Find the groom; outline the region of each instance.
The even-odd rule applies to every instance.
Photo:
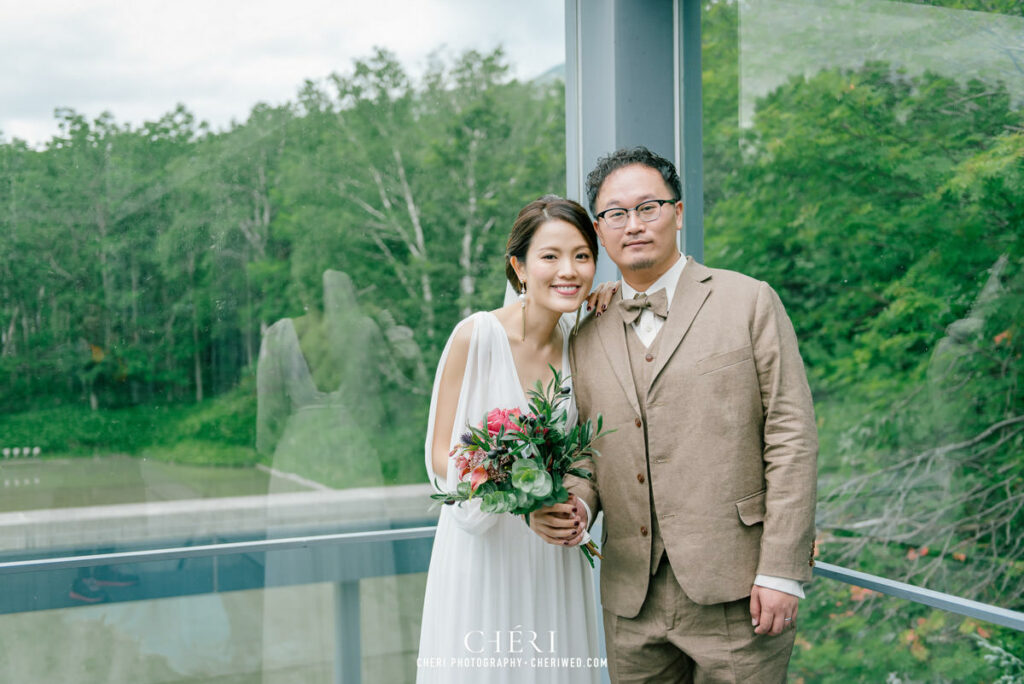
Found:
[[[676,244],[683,213],[679,178],[672,163],[644,148],[622,149],[599,160],[587,180],[588,201],[602,243],[624,277],[610,304],[582,326],[571,348],[572,374],[581,420],[603,414],[605,425],[616,430],[595,444],[602,455],[593,460],[594,481],[575,479],[567,483],[575,498],[534,519],[534,530],[551,543],[575,543],[599,509],[605,513],[602,544],[601,590],[610,674],[613,682],[783,682],[792,648],[802,582],[812,577],[817,440],[812,402],[793,328],[776,293],[767,284],[733,272],[708,268],[681,255]]]

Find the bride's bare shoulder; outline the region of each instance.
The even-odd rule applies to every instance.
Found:
[[[442,383],[447,386],[455,387],[458,379],[462,377],[467,364],[475,325],[475,316],[471,316],[458,323],[453,331],[447,344],[446,351],[441,360],[443,366]]]
[[[479,315],[475,314],[463,319],[457,323],[450,336],[450,344],[453,348],[462,346],[468,349],[469,344],[472,338],[477,316]]]

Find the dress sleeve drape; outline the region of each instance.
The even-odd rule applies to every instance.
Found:
[[[483,317],[477,314],[464,320],[456,327],[448,341],[439,361],[432,392],[425,446],[425,464],[428,475],[433,485],[440,491],[454,491],[458,483],[458,478],[453,457],[449,456],[447,477],[444,481],[433,469],[432,454],[438,395],[441,378],[455,334],[463,325],[473,325],[465,372],[462,382],[454,421],[448,442],[450,447],[454,446],[468,425],[481,423],[487,412],[496,406],[486,406],[486,392],[480,392],[481,388],[487,389],[492,374],[497,370],[494,366],[493,341],[488,339],[494,332]],[[449,508],[454,523],[460,528],[472,534],[481,534],[491,528],[496,522],[498,515],[480,511],[481,500],[475,499]]]

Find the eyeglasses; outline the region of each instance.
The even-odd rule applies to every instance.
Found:
[[[630,209],[616,207],[607,209],[597,214],[596,218],[604,221],[609,228],[618,229],[625,227],[628,222],[629,212],[635,212],[640,220],[644,222],[652,222],[659,218],[663,204],[675,204],[678,200],[655,199],[643,202]]]

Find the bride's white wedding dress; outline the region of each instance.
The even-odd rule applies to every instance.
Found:
[[[479,511],[479,500],[456,506],[442,506],[425,592],[418,661],[417,683],[594,683],[599,682],[597,620],[591,569],[578,548],[560,547],[543,542],[520,518],[507,514],[490,514]],[[527,413],[528,402],[520,383],[505,330],[494,314],[480,311],[458,325],[473,325],[469,354],[450,442],[453,446],[469,424],[478,425],[492,408],[517,408]],[[450,338],[440,360],[433,390],[426,446],[427,474],[450,491],[456,488],[458,473],[450,461],[446,482],[433,472],[431,453],[439,381],[452,343]],[[562,324],[564,340],[562,368],[567,375],[569,326]],[[574,403],[570,411],[570,426],[577,419]]]

